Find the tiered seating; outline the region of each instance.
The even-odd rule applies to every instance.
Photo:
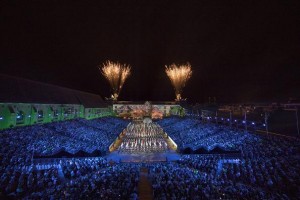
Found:
[[[234,146],[240,149],[241,155],[233,161],[219,155],[183,155],[179,161],[149,164],[128,164],[114,163],[103,157],[93,158],[66,158],[39,160],[32,161],[33,149],[42,154],[51,154],[61,147],[65,146],[66,150],[75,151],[79,149],[91,150],[94,144],[99,144],[101,148],[107,148],[110,144],[121,131],[123,126],[127,126],[126,121],[112,118],[107,118],[90,121],[79,120],[5,130],[0,132],[0,198],[4,199],[9,196],[15,199],[138,199],[138,190],[139,174],[141,167],[149,169],[151,182],[153,189],[153,195],[155,199],[297,199],[300,195],[300,153],[299,139],[272,135],[258,135],[250,133],[246,133],[211,124],[201,124],[198,120],[171,118],[158,122],[169,131],[172,138],[179,138],[183,141],[182,145],[202,145],[208,147],[215,145]],[[96,140],[98,129],[103,141]],[[174,139],[176,143],[180,144],[178,139]],[[203,142],[198,142],[201,137]],[[179,136],[184,134],[184,138]],[[179,132],[174,128],[178,128]]]
[[[158,122],[162,127],[167,134],[178,144],[181,149],[189,147],[193,149],[197,149],[202,147],[208,150],[211,150],[218,146],[226,150],[238,150],[241,143],[250,137],[254,137],[254,136],[244,132],[237,130],[229,129],[228,127],[212,124],[203,123],[198,120],[187,118],[183,119],[178,122],[178,118],[168,118],[167,123],[163,120]]]

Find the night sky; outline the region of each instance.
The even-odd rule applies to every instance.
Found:
[[[212,1],[156,1],[157,3],[150,1],[127,0],[97,1],[90,3],[84,1],[42,0],[44,1],[7,1],[1,4],[0,11],[1,38],[0,47],[0,73],[21,77],[89,92],[99,94],[103,97],[108,97],[110,93],[109,85],[99,72],[98,65],[109,59],[130,64],[132,68],[132,75],[125,84],[120,96],[120,100],[171,100],[175,98],[173,89],[164,71],[165,64],[190,62],[193,70],[192,77],[184,89],[183,96],[188,98],[192,102],[206,102],[209,96],[216,96],[218,102],[256,102],[287,101],[289,97],[300,97],[300,9],[298,1],[265,1]]]

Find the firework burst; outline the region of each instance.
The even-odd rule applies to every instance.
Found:
[[[184,65],[179,65],[173,64],[169,66],[166,66],[166,73],[170,80],[175,90],[176,99],[174,100],[179,101],[183,98],[181,96],[183,88],[185,87],[187,81],[188,81],[192,74],[191,65],[188,63]]]
[[[125,64],[121,64],[117,62],[107,61],[103,64],[103,65],[101,69],[100,69],[103,75],[108,81],[111,87],[113,93],[111,97],[113,100],[117,100],[120,92],[126,80],[130,74],[131,70],[131,69],[130,65]]]

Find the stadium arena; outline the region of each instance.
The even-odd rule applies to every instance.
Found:
[[[1,75],[0,96],[0,138],[1,142],[0,153],[0,199],[132,199],[173,199],[298,199],[300,194],[300,155],[299,136],[273,133],[271,123],[273,115],[270,106],[261,107],[257,106],[258,112],[251,111],[251,107],[243,107],[239,116],[235,106],[222,106],[214,104],[196,106],[182,105],[178,102],[138,102],[104,101],[101,96],[10,76]]]

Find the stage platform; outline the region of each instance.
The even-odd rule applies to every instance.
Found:
[[[111,153],[107,156],[106,157],[108,161],[113,161],[119,163],[130,163],[130,162],[134,163],[138,163],[157,162],[161,162],[174,161],[179,160],[181,156],[177,153],[174,151],[171,150],[166,152],[160,153],[138,153],[134,154],[124,153],[119,153],[116,151],[115,151]]]

